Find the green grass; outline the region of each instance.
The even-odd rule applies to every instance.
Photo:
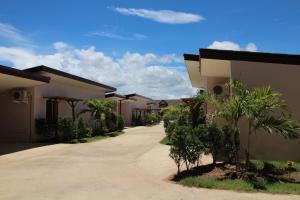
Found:
[[[159,142],[162,144],[167,145],[171,145],[171,144],[168,137],[166,136]]]
[[[108,133],[104,135],[100,135],[89,137],[82,138],[81,140],[88,143],[93,142],[107,138],[111,137],[115,137],[124,133],[124,132],[117,131],[115,132]]]
[[[220,180],[210,177],[202,177],[198,176],[200,177],[190,177],[184,178],[179,181],[179,183],[188,186],[197,187],[208,188],[221,189],[238,191],[255,192],[259,191],[263,192],[274,193],[280,193],[295,194],[300,195],[300,184],[294,183],[275,183],[261,182],[260,181],[259,186],[265,188],[263,189],[256,189],[257,185],[257,183],[241,180],[237,179],[233,180],[232,179]]]
[[[268,163],[274,166],[276,168],[274,169],[283,170],[288,167],[287,162],[289,161],[267,161],[255,160],[251,160],[251,163],[255,166],[257,170],[262,170],[264,166],[264,162]],[[293,167],[298,171],[300,171],[300,162],[293,162]]]

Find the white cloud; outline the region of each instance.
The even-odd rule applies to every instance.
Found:
[[[60,42],[55,42],[53,45],[54,49],[58,51],[62,51],[68,49],[72,48],[71,47],[71,46],[63,42],[59,41]]]
[[[257,48],[255,44],[253,43],[248,43],[245,48],[246,51],[256,52],[257,50]]]
[[[238,50],[238,51],[240,50],[240,46],[238,44],[228,41],[215,41],[210,45],[209,44],[208,48],[213,49],[231,50]]]
[[[21,33],[21,31],[16,28],[15,27],[11,25],[6,23],[1,23],[0,21],[0,38],[2,38],[14,44],[24,46],[24,45],[28,46],[31,45],[30,39],[29,39]]]
[[[214,41],[210,46],[209,44],[208,48],[213,49],[230,50],[240,51],[242,50],[247,51],[251,51],[253,52],[257,51],[257,48],[255,44],[253,43],[248,43],[245,47],[245,48],[240,47],[240,45],[231,41]]]
[[[113,9],[116,11],[124,15],[129,15],[136,16],[152,20],[157,22],[171,24],[184,24],[198,22],[204,20],[204,17],[201,16],[196,14],[182,12],[178,12],[170,10],[154,10],[142,9],[126,8],[122,8],[118,7]]]
[[[130,93],[136,93],[158,99],[163,98],[171,98],[188,97],[194,94],[195,90],[191,86],[187,73],[171,65],[171,63],[176,62],[183,64],[175,54],[170,54],[159,56],[152,53],[144,54],[128,52],[117,58],[113,58],[104,54],[103,52],[97,50],[93,46],[81,49],[72,47],[64,42],[58,42],[53,44],[55,52],[52,54],[39,54],[24,48],[12,47],[0,47],[0,61],[8,61],[14,64],[15,67],[22,69],[39,65],[45,65],[51,67],[93,80],[117,87],[119,92],[123,94]]]
[[[148,37],[146,36],[145,35],[136,33],[132,34],[125,34],[123,35],[110,32],[102,31],[94,31],[96,32],[91,32],[86,35],[93,36],[106,37],[111,39],[124,40],[142,40]]]
[[[178,55],[172,54],[167,54],[165,55],[164,55],[158,59],[159,62],[165,64],[171,63],[174,62],[183,62],[183,58],[181,57],[176,56]]]

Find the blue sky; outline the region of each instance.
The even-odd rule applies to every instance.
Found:
[[[37,59],[44,56],[46,64],[54,64],[56,68],[120,87],[120,92],[138,92],[158,98],[157,91],[165,85],[184,82],[183,87],[170,91],[165,88],[164,92],[169,94],[159,94],[165,98],[173,98],[191,95],[194,91],[189,84],[182,59],[182,53],[196,53],[200,47],[207,47],[216,48],[300,54],[300,42],[299,38],[300,26],[300,0],[258,0],[246,1],[230,0],[226,1],[218,0],[205,1],[201,0],[170,1],[110,0],[60,1],[56,0],[46,1],[29,0],[23,1],[10,0],[1,2],[0,21],[0,63],[22,68],[37,64],[44,64],[42,59]],[[132,65],[143,65],[138,69],[144,78],[151,78],[152,85],[144,83],[146,80],[135,80],[141,84],[145,85],[140,88],[134,88],[134,82],[129,83],[125,80],[119,81],[112,81],[113,77],[96,77],[89,73],[108,70],[111,63],[117,69],[127,70]],[[164,70],[160,73],[176,73],[169,76],[180,76],[171,81],[169,77],[153,77],[153,72],[147,72],[147,76],[143,71],[150,71]],[[88,55],[84,52],[91,48],[95,48],[91,52],[104,56],[95,61],[92,55]],[[81,63],[91,65],[93,69],[84,70]],[[102,68],[104,57],[112,61],[105,61],[108,69]],[[139,59],[145,59],[146,56],[149,61],[140,63]],[[149,59],[149,55],[155,56]],[[137,71],[131,68],[132,72]],[[22,49],[22,54],[18,50]],[[77,53],[81,50],[81,55]]]

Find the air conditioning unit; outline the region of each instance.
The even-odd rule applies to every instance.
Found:
[[[13,102],[18,103],[28,103],[28,91],[24,89],[16,89],[12,91],[13,101]]]
[[[229,96],[230,92],[229,93],[229,88],[225,87],[225,85],[221,84],[217,85],[216,84],[213,88],[213,91],[215,95],[224,97]]]

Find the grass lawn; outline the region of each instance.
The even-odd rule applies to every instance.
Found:
[[[168,137],[166,136],[159,142],[162,144],[167,145],[171,145],[171,144]]]
[[[217,180],[216,178],[210,177],[204,177],[198,176],[200,177],[188,177],[183,179],[179,181],[179,183],[188,186],[197,187],[208,188],[221,189],[239,191],[254,192],[258,192],[258,191],[262,192],[275,193],[282,193],[295,194],[300,195],[300,184],[298,183],[281,183],[283,182],[275,183],[259,183],[259,187],[264,187],[264,189],[258,189],[257,186],[258,183],[236,179],[234,180],[230,179],[222,180]]]
[[[111,137],[115,137],[120,135],[124,133],[125,132],[120,131],[116,131],[116,132],[107,133],[103,135],[99,135],[90,137],[86,137],[81,139],[82,143],[88,143],[93,142],[107,138]]]
[[[212,167],[212,165],[207,165],[201,166],[190,171],[185,171],[178,175],[174,180],[181,184],[186,186],[208,188],[231,190],[237,191],[256,192],[278,193],[295,194],[300,195],[300,162],[294,162],[292,171],[288,173],[287,171],[287,162],[281,161],[271,161],[265,162],[258,160],[251,160],[253,171],[249,172],[258,177],[250,180],[248,179],[242,179],[219,178],[224,176],[224,174],[229,173],[228,169],[224,164],[216,167]],[[269,177],[286,178],[291,178],[295,181],[283,181],[287,179],[277,179],[275,181]],[[266,173],[267,176],[263,176],[262,173]]]

